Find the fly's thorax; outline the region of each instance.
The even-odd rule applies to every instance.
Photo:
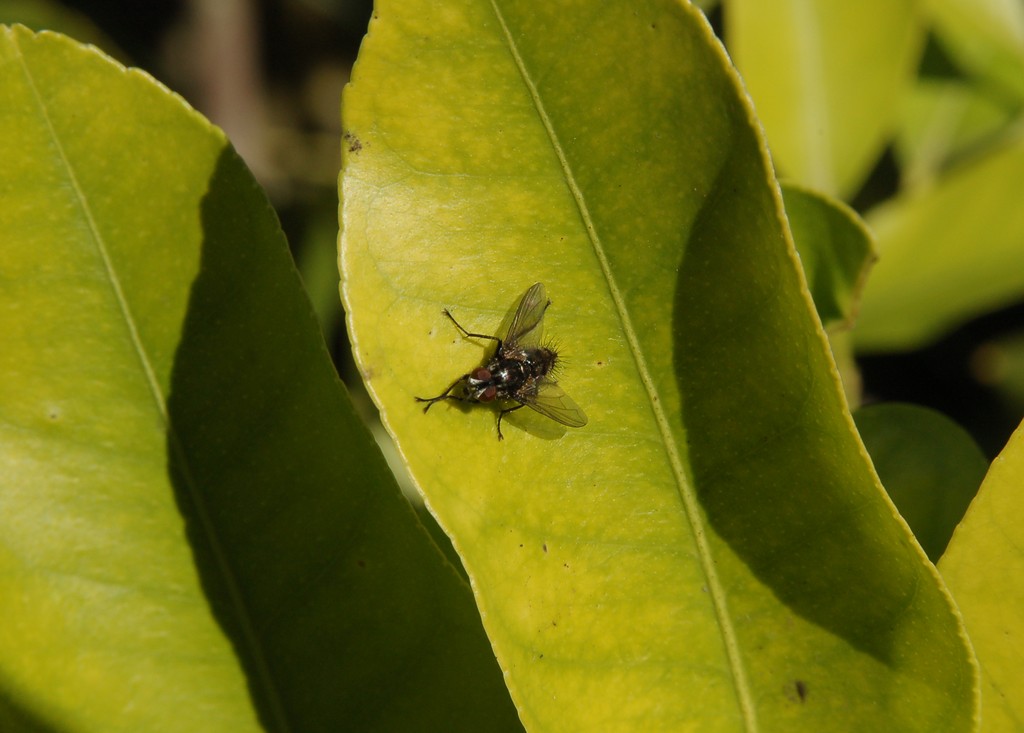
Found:
[[[534,353],[544,350],[520,350],[500,351],[487,365],[476,368],[466,377],[466,397],[472,401],[489,402],[496,400],[519,400],[522,395],[529,391],[534,384],[547,373],[553,361],[543,355]]]

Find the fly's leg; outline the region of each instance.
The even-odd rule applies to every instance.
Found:
[[[498,439],[503,441],[503,436],[500,427],[502,418],[507,414],[513,412],[522,408],[526,405],[522,404],[519,404],[514,407],[506,409],[501,410],[498,417],[497,424]]]
[[[446,390],[436,397],[428,398],[414,397],[415,401],[427,403],[423,410],[425,414],[434,403],[448,399],[466,402],[464,398],[450,394],[452,390],[469,378],[470,374],[465,374],[460,377],[451,384]]]
[[[502,339],[495,336],[470,332],[460,325],[447,309],[443,309],[443,313],[460,331],[465,337],[480,338],[496,341],[498,345],[498,350],[500,351],[503,345]]]

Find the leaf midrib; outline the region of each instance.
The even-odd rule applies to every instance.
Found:
[[[582,192],[579,187],[558,136],[496,0],[489,1],[521,78],[529,93],[535,109],[553,147],[566,181],[577,207],[605,279],[630,351],[647,394],[685,513],[690,526],[727,654],[738,703],[742,713],[746,729],[752,732],[758,729],[753,699],[739,650],[738,640],[728,612],[724,588],[717,574],[702,522],[698,499],[686,478],[685,469],[663,407],[664,401],[659,396],[623,298],[611,271],[611,267]]]
[[[239,626],[248,643],[254,664],[263,683],[268,708],[280,730],[288,732],[291,728],[256,632],[254,623],[243,601],[237,578],[215,531],[213,523],[192,472],[191,466],[174,428],[169,419],[167,406],[155,370],[142,342],[137,325],[104,239],[73,167],[69,160],[45,103],[36,84],[14,29],[7,29],[28,86],[62,165],[104,267],[105,272],[151,394],[182,472],[185,483],[222,577],[232,605],[236,610]]]

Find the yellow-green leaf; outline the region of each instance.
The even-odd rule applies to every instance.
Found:
[[[956,80],[920,79],[907,97],[903,106],[900,129],[894,144],[894,150],[901,167],[901,183],[906,189],[932,184],[952,158],[969,152],[984,142],[986,138],[994,138],[1001,129],[1011,121],[1014,111],[1006,106],[998,104],[979,86]]]
[[[957,167],[932,186],[907,192],[869,213],[867,219],[875,234],[880,258],[866,284],[854,336],[861,350],[898,350],[915,348],[973,317],[1024,299],[1024,207],[1020,206],[1019,186],[1024,177],[1024,134],[1018,132],[982,156]]]
[[[342,243],[343,290],[359,366],[429,505],[465,562],[487,630],[528,730],[747,731],[966,731],[974,725],[974,672],[958,621],[933,569],[894,514],[851,427],[823,332],[808,297],[757,126],[727,58],[698,9],[669,0],[559,3],[471,0],[437,2],[379,2],[343,103]],[[413,396],[432,397],[480,362],[495,345],[463,337],[441,313],[446,306],[470,332],[493,333],[516,298],[537,280],[548,287],[547,331],[569,355],[558,382],[590,416],[585,428],[568,428],[523,409],[503,420],[504,442],[495,438],[496,411],[482,405],[436,404],[426,416]]]
[[[336,378],[268,200],[219,132],[154,80],[56,34],[0,27],[0,334],[0,728],[6,731],[145,731],[513,730],[519,726],[468,591],[416,523]]]
[[[1019,732],[1024,718],[1024,700],[1019,693],[1024,687],[1024,535],[1024,428],[1022,424],[992,464],[978,493],[938,566],[961,611],[981,668],[983,730],[987,733]]]
[[[1014,101],[1019,105],[1024,98],[1024,6],[1017,0],[927,0],[923,4],[938,36],[954,58],[961,66],[998,92],[1008,101]]]
[[[774,160],[781,173],[815,189],[835,195],[848,195],[858,188],[895,129],[901,100],[914,75],[924,33],[914,3],[907,0],[874,0],[848,3],[825,0],[790,0],[771,2],[760,0],[728,0],[725,24],[728,46],[750,92],[767,135]]]

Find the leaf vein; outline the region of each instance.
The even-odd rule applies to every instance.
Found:
[[[566,153],[538,91],[498,4],[498,0],[491,0],[492,8],[520,75],[553,147],[567,184],[575,201],[619,316],[624,333],[648,397],[691,529],[726,650],[737,698],[747,730],[755,732],[758,728],[753,698],[739,649],[739,643],[728,612],[724,587],[717,574],[709,543],[700,520],[699,502],[686,476],[682,459],[673,438],[669,423],[622,294],[611,271],[611,266],[582,191],[576,181]]]
[[[262,681],[268,710],[272,713],[278,728],[286,733],[291,728],[267,661],[232,567],[224,548],[218,538],[182,445],[169,419],[167,404],[154,368],[143,342],[128,300],[107,246],[88,200],[63,145],[48,108],[37,86],[25,57],[17,46],[18,60],[61,163],[65,170],[71,189],[86,222],[129,336],[132,347],[136,354],[175,455],[190,497],[224,582],[226,592],[236,612],[240,629],[249,646],[250,658]]]

